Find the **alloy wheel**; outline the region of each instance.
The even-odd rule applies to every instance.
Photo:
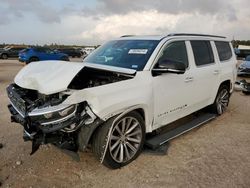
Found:
[[[119,122],[115,124],[111,133],[109,144],[109,149],[111,156],[116,162],[120,163],[124,163],[132,159],[139,149],[142,141],[142,129],[140,124],[138,120],[133,117],[123,117]]]
[[[216,101],[218,114],[223,114],[225,111],[229,103],[229,93],[227,89],[222,89],[219,94],[218,93],[217,99]]]

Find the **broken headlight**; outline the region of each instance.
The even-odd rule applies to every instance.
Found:
[[[65,121],[74,116],[75,116],[76,109],[76,105],[70,105],[70,106],[60,104],[62,105],[55,106],[51,106],[46,108],[40,109],[34,109],[30,114],[29,112],[29,117],[30,117],[32,122],[36,122],[42,125],[54,124],[59,123]]]

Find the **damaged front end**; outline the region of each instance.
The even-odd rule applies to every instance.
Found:
[[[25,141],[32,141],[32,150],[31,154],[37,151],[41,144],[46,144],[51,143],[61,148],[73,151],[77,151],[79,146],[77,141],[79,132],[81,127],[86,126],[93,124],[100,124],[101,120],[93,113],[87,103],[88,102],[83,102],[78,104],[68,105],[63,104],[63,101],[70,95],[66,92],[62,92],[50,95],[46,95],[42,94],[35,90],[26,89],[22,88],[15,84],[12,84],[7,87],[7,91],[10,102],[8,106],[9,110],[11,114],[11,121],[13,122],[20,123],[24,128],[24,132],[23,137]],[[84,141],[87,143],[89,141]]]

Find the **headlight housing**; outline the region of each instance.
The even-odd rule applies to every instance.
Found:
[[[69,105],[71,106],[65,105],[59,105],[57,106],[51,106],[46,108],[40,109],[35,109],[30,113],[29,114],[30,119],[31,117],[31,121],[36,122],[42,125],[54,124],[62,122],[74,116],[75,115],[77,106],[75,105]]]

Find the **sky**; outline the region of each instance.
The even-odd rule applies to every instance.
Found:
[[[41,45],[54,43],[61,44],[90,45],[94,45],[101,44],[105,41],[129,34],[136,35],[166,35],[170,33],[197,33],[221,35],[225,36],[231,39],[250,40],[250,5],[249,0],[83,0],[0,0],[0,43],[39,44]]]

